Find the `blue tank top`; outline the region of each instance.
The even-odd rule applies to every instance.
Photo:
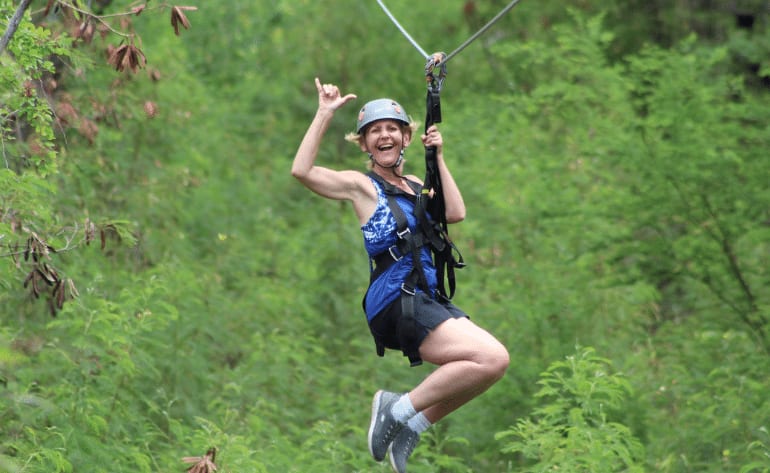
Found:
[[[397,225],[395,218],[388,205],[388,198],[379,183],[370,177],[377,190],[378,200],[376,208],[373,214],[365,224],[361,226],[366,250],[370,258],[382,253],[396,243],[397,237],[396,233]],[[394,263],[370,285],[364,304],[367,320],[371,320],[397,298],[401,293],[401,285],[412,270],[412,255],[408,254],[398,261]],[[436,272],[428,245],[421,248],[422,265],[431,294],[435,293],[437,283]],[[412,232],[416,232],[416,218],[414,214],[414,203],[404,196],[396,196],[397,202],[407,218],[408,226]]]

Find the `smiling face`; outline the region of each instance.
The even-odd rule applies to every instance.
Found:
[[[374,162],[384,167],[392,166],[399,161],[402,149],[406,148],[411,140],[411,130],[408,126],[404,126],[400,121],[389,119],[383,119],[371,123],[364,131],[363,141],[360,146],[362,150],[372,155]]]

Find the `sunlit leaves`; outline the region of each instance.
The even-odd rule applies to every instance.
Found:
[[[542,402],[530,418],[519,420],[517,424],[509,430],[498,433],[495,438],[505,441],[504,452],[520,453],[529,460],[525,471],[531,472],[556,470],[608,472],[617,471],[643,472],[643,446],[628,427],[612,419],[623,408],[630,391],[630,384],[624,376],[613,372],[609,361],[598,356],[593,349],[578,349],[575,354],[567,356],[565,360],[552,363],[542,375],[539,383],[542,387],[536,395]]]

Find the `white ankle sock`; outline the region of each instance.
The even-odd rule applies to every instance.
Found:
[[[408,420],[407,424],[410,429],[419,434],[423,432],[429,428],[432,424],[422,412],[420,412]]]
[[[393,404],[391,412],[396,420],[401,423],[405,423],[417,413],[414,408],[411,401],[408,396],[408,394],[403,394],[400,399]]]

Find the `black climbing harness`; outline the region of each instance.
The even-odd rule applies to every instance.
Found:
[[[407,179],[406,181],[415,194],[410,194],[389,183],[376,173],[370,171],[367,175],[378,182],[387,198],[389,208],[396,222],[396,242],[386,250],[372,257],[370,263],[370,282],[374,281],[393,264],[407,255],[411,255],[413,260],[413,269],[402,285],[402,292],[413,295],[417,288],[430,295],[430,291],[420,255],[423,247],[428,246],[436,266],[438,256],[444,259],[440,262],[453,268],[465,266],[462,257],[439,223],[432,219],[430,214],[423,209],[418,209],[419,202],[424,186]],[[415,208],[416,225],[414,231],[409,227],[406,215],[397,200],[398,195],[412,202]],[[450,284],[449,293],[439,282],[437,288],[438,295],[449,301],[453,295],[454,285]],[[441,276],[437,270],[437,280]]]
[[[397,336],[402,347],[412,366],[416,366],[422,363],[418,350],[409,340],[414,334],[414,297],[418,289],[426,294],[448,302],[453,295],[455,287],[454,278],[454,269],[465,266],[461,256],[440,223],[433,220],[420,201],[428,198],[428,193],[423,193],[425,186],[406,179],[414,194],[410,194],[389,183],[376,173],[369,171],[368,176],[378,182],[387,198],[389,208],[396,222],[396,242],[386,250],[370,258],[370,285],[395,263],[410,255],[412,262],[412,269],[402,283],[401,292],[402,315],[397,328]],[[435,294],[431,294],[422,259],[423,247],[427,247],[431,252],[436,270],[437,286]],[[412,230],[409,226],[407,217],[397,200],[399,196],[407,199],[414,204],[416,224]],[[443,285],[444,267],[449,277],[449,294]],[[383,357],[385,347],[376,342],[377,354]],[[365,307],[366,295],[361,303]]]

